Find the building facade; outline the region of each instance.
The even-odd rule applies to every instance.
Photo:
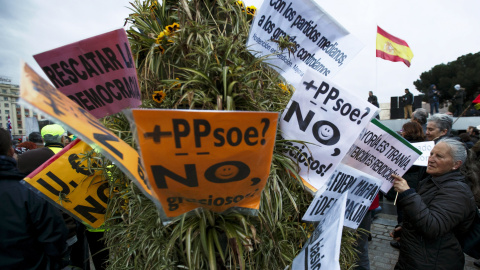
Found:
[[[24,106],[19,105],[18,102],[20,92],[19,85],[12,84],[10,79],[4,76],[0,76],[0,128],[7,129],[8,125],[8,117],[10,117],[11,126],[12,126],[11,132],[14,138],[20,138],[24,136],[28,136],[26,129],[26,121],[28,117],[33,117],[40,121],[45,119],[45,117],[36,113],[29,109],[24,108]]]

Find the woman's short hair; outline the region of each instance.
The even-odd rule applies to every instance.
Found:
[[[402,126],[403,136],[406,140],[410,141],[414,141],[418,142],[426,140],[425,139],[425,138],[422,127],[421,126],[418,122],[411,121],[406,123]]]
[[[441,142],[442,142],[446,143],[449,147],[450,149],[450,153],[455,163],[457,161],[462,161],[462,164],[464,164],[466,160],[467,156],[467,150],[465,147],[464,143],[461,142],[457,140],[449,138],[442,138],[437,144]]]
[[[436,125],[441,131],[446,130],[448,131],[446,132],[448,133],[444,134],[448,136],[450,133],[452,128],[453,122],[452,118],[449,115],[445,114],[434,114],[427,119],[427,122],[434,122]]]
[[[426,124],[428,115],[426,110],[422,108],[417,108],[413,113],[413,119],[414,119],[420,123],[421,125]]]

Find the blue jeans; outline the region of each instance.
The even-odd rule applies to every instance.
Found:
[[[439,113],[439,102],[437,101],[438,102],[434,102],[430,103],[430,110],[432,115],[434,114],[434,110],[435,108],[435,113]]]

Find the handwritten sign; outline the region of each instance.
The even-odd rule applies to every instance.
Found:
[[[378,108],[348,91],[311,72],[307,72],[301,83],[295,86],[296,90],[282,115],[280,126],[284,139],[307,141],[308,148],[304,145],[292,142],[290,144],[301,151],[301,155],[292,150],[287,153],[291,158],[299,162],[300,168],[300,177],[315,189],[319,189],[324,185],[362,130],[377,113]]]
[[[93,169],[96,165],[94,159],[85,158],[85,153],[93,150],[87,144],[77,139],[68,145],[58,153],[26,177],[24,180],[27,184],[40,192],[51,202],[71,215],[95,228],[99,227],[104,223],[106,208],[108,200],[109,185],[100,170],[89,170],[87,164],[89,160]]]
[[[92,115],[56,89],[45,80],[37,74],[27,64],[23,64],[20,91],[21,102],[29,106],[35,107],[43,113],[63,123],[71,131],[97,151],[100,152],[115,163],[128,177],[134,181],[137,185],[147,196],[151,197],[152,195],[148,186],[143,166],[138,152],[106,128]]]
[[[337,202],[323,217],[312,234],[312,235],[307,241],[302,250],[293,261],[292,266],[292,270],[311,270],[326,269],[333,270],[340,269],[339,260],[344,217],[345,210],[348,194],[348,190],[345,193],[341,195]]]
[[[410,144],[415,147],[420,151],[422,152],[421,156],[415,161],[413,165],[422,166],[426,167],[428,164],[428,160],[431,151],[435,145],[434,141],[427,141],[423,142],[415,143]]]
[[[141,103],[141,96],[134,63],[126,33],[124,29],[119,29],[107,33],[76,42],[65,46],[35,55],[35,59],[55,87],[97,118],[101,118],[107,115],[116,113],[127,107],[138,107]]]
[[[385,194],[393,185],[393,179],[391,175],[394,174],[402,176],[413,164],[421,154],[421,151],[414,147],[407,141],[399,135],[382,124],[377,119],[372,119],[371,123],[362,131],[353,145],[350,149],[345,157],[342,161],[342,163],[357,169],[373,176],[383,181],[381,189]]]
[[[302,219],[305,221],[319,221],[338,200],[345,192],[349,191],[346,204],[346,208],[344,216],[344,226],[349,227],[356,230],[363,219],[375,197],[379,191],[382,181],[359,171],[346,165],[340,164],[330,178],[325,190],[317,192],[313,200]]]
[[[168,218],[177,216],[199,207],[206,208],[216,212],[222,212],[234,206],[249,209],[258,209],[261,195],[269,174],[275,139],[278,113],[262,112],[193,111],[169,110],[131,110],[137,129],[138,141],[152,190],[159,199],[165,214]]]
[[[268,60],[286,80],[293,84],[297,84],[308,70],[324,77],[331,77],[347,63],[362,49],[363,45],[341,25],[313,1],[309,0],[300,0],[292,1],[277,0],[273,1],[264,1],[257,13],[251,27],[247,46],[258,53],[257,58],[273,54],[278,54],[273,58]],[[291,48],[281,52],[277,44],[282,37],[292,44]]]

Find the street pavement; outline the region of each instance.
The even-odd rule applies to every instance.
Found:
[[[396,209],[392,202],[385,199],[385,198],[379,203],[382,207],[382,211],[373,222],[371,227],[372,241],[369,242],[369,255],[371,270],[393,270],[398,258],[398,250],[390,246],[390,242],[393,239],[389,236],[389,232],[397,225],[396,218]],[[465,270],[480,270],[480,268],[473,265],[474,259],[466,255]]]

